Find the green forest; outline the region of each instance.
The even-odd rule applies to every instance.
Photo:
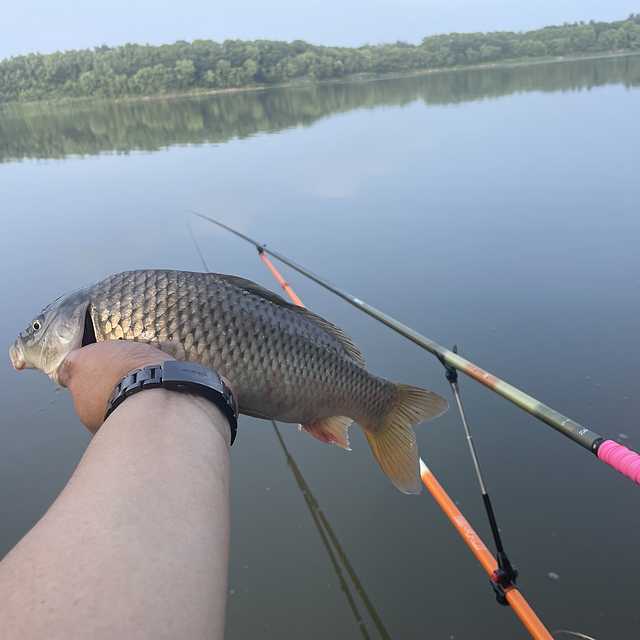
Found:
[[[71,109],[15,110],[0,117],[0,163],[34,159],[59,158],[109,153],[126,154],[134,150],[155,151],[177,145],[222,144],[234,139],[245,139],[259,134],[279,132],[300,126],[311,126],[323,118],[357,109],[410,104],[418,100],[427,105],[449,105],[530,92],[582,91],[609,84],[640,87],[640,55],[577,60],[569,64],[544,64],[502,68],[489,67],[455,73],[428,74],[378,82],[309,84],[292,90],[244,92],[216,95],[215,99],[191,97],[145,101],[110,102]]]
[[[112,48],[105,45],[91,49],[11,57],[0,62],[0,104],[7,105],[47,101],[64,102],[126,98],[301,83],[412,73],[433,69],[523,61],[553,57],[640,51],[640,14],[632,14],[628,19],[611,23],[599,22],[565,24],[528,32],[500,32],[440,35],[427,37],[418,46],[402,42],[355,48],[317,46],[298,40],[292,42],[228,40],[222,43],[207,40],[183,41],[160,46],[129,44]]]

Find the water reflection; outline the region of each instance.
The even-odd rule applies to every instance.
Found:
[[[587,90],[605,84],[623,84],[628,87],[640,85],[640,55],[559,63],[466,70],[400,79],[346,84],[329,84],[202,97],[100,105],[35,113],[7,113],[0,117],[0,162],[30,159],[63,158],[70,155],[95,155],[106,152],[125,153],[134,150],[154,151],[174,145],[223,143],[235,138],[241,139],[261,133],[273,133],[300,126],[309,126],[327,116],[356,109],[408,104],[419,99],[430,105],[447,105],[502,96],[520,92],[542,91],[546,92]]]
[[[338,560],[340,559],[353,583],[356,591],[361,598],[382,640],[390,640],[390,637],[362,584],[346,555],[326,517],[288,449],[275,421],[271,421],[278,439],[287,459],[287,465],[291,470],[295,477],[298,487],[302,493],[319,534],[331,561],[332,566],[337,576],[342,590],[356,619],[359,629],[365,640],[370,640],[371,637],[348,584],[344,576]]]

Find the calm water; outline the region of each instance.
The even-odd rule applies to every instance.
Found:
[[[62,293],[114,272],[136,268],[201,269],[186,223],[186,208],[209,214],[266,243],[444,345],[458,344],[463,355],[596,431],[638,449],[640,445],[638,320],[640,312],[639,242],[640,56],[450,73],[384,81],[267,91],[194,99],[90,107],[37,114],[0,116],[0,203],[4,231],[0,236],[0,342],[6,350],[37,311]],[[597,461],[591,454],[466,378],[460,387],[507,551],[520,571],[520,588],[550,630],[567,629],[610,640],[638,637],[640,488]],[[324,445],[290,425],[282,425],[283,439],[392,639],[476,639],[529,637],[511,610],[497,605],[485,574],[427,491],[417,498],[400,494],[379,469],[358,426],[351,429],[352,453]],[[232,455],[232,540],[227,627],[228,640],[303,638],[316,640],[364,637],[271,424],[243,417]],[[67,481],[89,440],[66,393],[39,372],[14,373],[6,356],[0,360],[0,556],[7,552],[43,513]],[[374,372],[450,396],[441,366],[434,358],[320,288],[283,268],[284,274],[307,305],[351,333]],[[459,417],[453,411],[417,431],[423,458],[488,545],[490,536]],[[249,245],[195,218],[191,222],[210,270],[244,276],[276,290],[277,285]],[[381,637],[356,594],[356,603],[370,638]]]

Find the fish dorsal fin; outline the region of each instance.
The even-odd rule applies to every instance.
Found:
[[[219,277],[238,287],[267,300],[282,307],[292,310],[312,322],[317,326],[328,333],[339,342],[344,349],[348,357],[361,366],[365,366],[365,361],[358,348],[348,334],[339,328],[323,318],[303,307],[290,303],[277,294],[249,280],[235,276],[219,274]]]
[[[305,308],[294,305],[290,305],[296,312],[305,317],[324,330],[337,340],[343,347],[348,357],[361,366],[365,366],[365,361],[357,346],[348,334],[338,327],[321,317]]]

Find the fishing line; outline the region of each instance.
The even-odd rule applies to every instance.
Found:
[[[187,220],[186,224],[199,256],[204,266],[205,272],[210,273],[206,262],[200,249],[197,241]]]

